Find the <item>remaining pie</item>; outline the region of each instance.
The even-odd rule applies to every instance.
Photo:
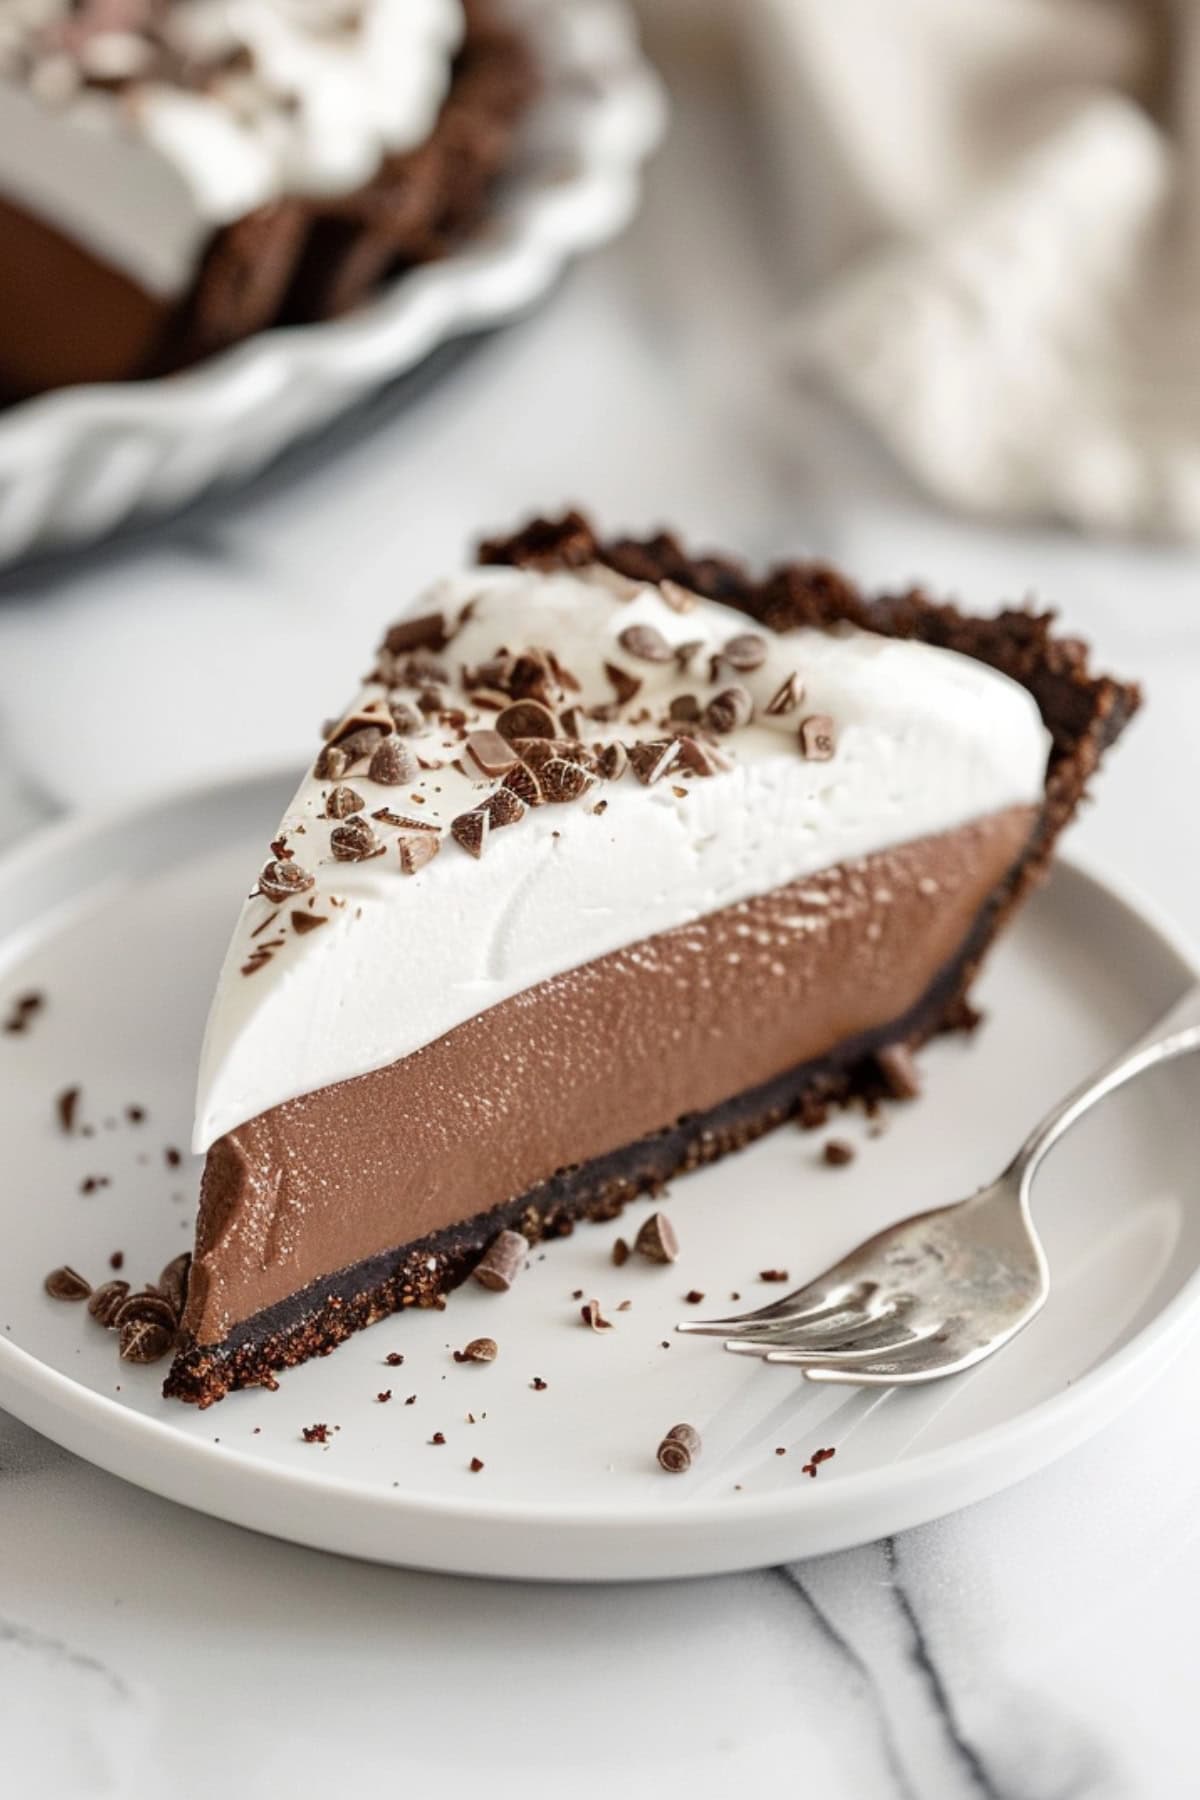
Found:
[[[535,84],[531,49],[488,0],[0,0],[0,395],[12,400],[65,384],[163,374],[276,322],[325,318],[350,308],[391,271],[438,256],[480,217],[495,178],[512,157],[515,129]]]
[[[793,563],[758,579],[725,558],[689,556],[672,537],[606,543],[573,514],[485,546],[480,568],[441,583],[386,635],[365,688],[329,732],[268,850],[238,923],[212,1008],[199,1083],[195,1147],[207,1153],[187,1311],[166,1394],[205,1404],[330,1348],[383,1314],[440,1301],[507,1228],[531,1240],[616,1214],[633,1195],[741,1146],[793,1114],[815,1123],[834,1102],[912,1088],[911,1051],[935,1032],[972,1023],[968,992],[988,945],[1041,873],[1091,774],[1138,704],[1137,689],[1088,671],[1085,647],[1025,610],[976,619],[914,593],[870,602],[826,566]]]

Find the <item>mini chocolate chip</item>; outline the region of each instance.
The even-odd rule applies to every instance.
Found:
[[[783,1269],[764,1269],[759,1272],[759,1280],[768,1283],[784,1283],[789,1279],[788,1271]]]
[[[495,725],[497,732],[510,742],[523,738],[555,738],[560,735],[561,727],[558,718],[550,708],[536,699],[529,698],[516,701],[497,715]]]
[[[498,730],[477,730],[469,733],[466,738],[466,749],[483,774],[490,778],[501,776],[514,767],[517,760],[516,754],[508,740]]]
[[[753,715],[753,702],[747,690],[739,684],[732,684],[719,692],[709,703],[705,712],[705,721],[709,728],[723,735],[749,724]]]
[[[426,831],[401,832],[397,840],[397,846],[401,871],[404,875],[413,875],[433,860],[440,850],[440,838]]]
[[[174,1331],[167,1326],[148,1319],[135,1318],[120,1327],[119,1353],[122,1360],[137,1364],[149,1364],[160,1360],[171,1350],[174,1340]]]
[[[720,654],[726,664],[740,673],[751,672],[761,667],[767,657],[767,644],[765,639],[756,633],[737,634],[725,644]]]
[[[653,785],[664,777],[679,759],[679,740],[666,739],[641,742],[629,747],[628,752],[629,762],[637,779],[644,785]]]
[[[495,1238],[474,1270],[474,1279],[481,1285],[493,1291],[507,1291],[524,1265],[530,1247],[528,1241],[522,1234],[505,1229]]]
[[[112,1279],[103,1283],[94,1290],[88,1302],[88,1312],[102,1327],[111,1328],[115,1325],[117,1316],[129,1292],[130,1283],[123,1279]]]
[[[349,759],[341,747],[327,743],[319,754],[313,770],[314,776],[319,780],[339,781],[349,765]]]
[[[64,1265],[50,1272],[45,1278],[43,1285],[47,1294],[58,1301],[75,1302],[86,1300],[92,1292],[91,1284],[69,1265]]]
[[[136,1321],[160,1324],[174,1333],[178,1322],[178,1315],[170,1300],[156,1290],[148,1288],[128,1294],[115,1315],[114,1322],[121,1330],[128,1324]]]
[[[482,856],[489,832],[490,822],[487,813],[481,808],[476,808],[457,816],[451,821],[450,832],[455,841],[473,857],[478,859]]]
[[[713,744],[689,735],[683,735],[678,738],[680,763],[702,778],[708,778],[732,768],[732,761]]]
[[[801,703],[804,693],[803,685],[796,672],[792,672],[782,682],[766,705],[765,712],[772,716],[781,716],[791,712]]]
[[[618,636],[618,642],[627,653],[641,660],[656,663],[667,663],[673,660],[675,653],[671,645],[659,630],[653,625],[636,623],[624,627]]]
[[[361,810],[364,804],[362,797],[355,789],[346,785],[336,785],[326,797],[325,808],[327,816],[340,821]]]
[[[625,745],[619,741],[615,741],[603,747],[598,756],[598,771],[602,778],[608,781],[619,780],[629,766],[629,756]]]
[[[258,891],[270,900],[283,902],[309,890],[315,885],[315,877],[301,865],[293,860],[277,859],[266,864],[260,873],[258,881]]]
[[[440,1431],[435,1431],[429,1441],[432,1446],[443,1446],[446,1442],[445,1434]]]
[[[385,734],[381,727],[372,725],[363,725],[342,738],[336,746],[346,759],[346,768],[350,768],[356,763],[366,758],[372,757],[377,748],[383,743]]]
[[[807,760],[828,761],[834,756],[836,745],[836,736],[833,721],[828,715],[818,714],[809,716],[800,723],[798,734],[801,753]]]
[[[630,1256],[630,1248],[624,1237],[620,1236],[613,1242],[611,1258],[614,1265],[618,1267],[623,1266]]]
[[[656,1212],[643,1222],[635,1238],[634,1247],[635,1251],[649,1260],[658,1263],[673,1263],[679,1256],[679,1245],[677,1236],[669,1219],[664,1213]]]
[[[502,786],[480,805],[487,814],[492,830],[500,829],[518,822],[525,815],[526,807],[520,798],[509,788]]]
[[[624,705],[632,701],[641,690],[643,684],[642,680],[613,663],[606,660],[603,666],[605,674],[616,694],[618,705]]]
[[[396,734],[391,734],[383,739],[372,753],[367,772],[369,778],[379,784],[395,786],[410,782],[416,778],[419,772],[417,760],[409,746]]]
[[[351,862],[361,861],[373,856],[381,847],[381,843],[369,822],[360,815],[355,815],[333,829],[330,835],[330,850],[337,860]]]
[[[389,702],[389,710],[396,732],[402,735],[412,735],[424,729],[424,717],[418,708],[408,699],[399,698]]]
[[[477,1473],[483,1471],[485,1464],[478,1456],[473,1456],[468,1465],[470,1472]]]
[[[684,1473],[689,1470],[694,1459],[700,1455],[702,1447],[700,1435],[693,1425],[682,1423],[674,1426],[666,1433],[656,1453],[659,1466],[665,1471],[671,1473]]]

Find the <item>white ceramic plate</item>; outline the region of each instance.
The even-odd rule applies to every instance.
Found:
[[[237,1394],[203,1414],[160,1399],[161,1369],[120,1365],[113,1336],[41,1291],[45,1272],[65,1260],[97,1280],[118,1248],[133,1279],[148,1279],[189,1240],[199,1165],[167,1166],[165,1148],[187,1145],[193,1073],[206,1003],[239,895],[293,783],[264,775],[98,823],[59,826],[0,867],[0,1017],[21,990],[44,990],[48,1003],[25,1035],[0,1035],[0,1242],[0,1405],[88,1459],[160,1494],[277,1536],[399,1564],[502,1576],[631,1579],[733,1570],[835,1549],[911,1526],[988,1494],[1059,1455],[1124,1408],[1187,1335],[1200,1286],[1198,1069],[1184,1062],[1130,1087],[1066,1142],[1047,1166],[1036,1201],[1056,1283],[1047,1309],[1008,1350],[978,1371],[920,1392],[841,1396],[808,1388],[799,1374],[727,1357],[717,1343],[672,1336],[693,1287],[712,1311],[770,1296],[756,1272],[782,1265],[799,1280],[899,1213],[966,1192],[996,1169],[1046,1103],[1150,1021],[1195,975],[1195,966],[1164,930],[1094,877],[1064,864],[998,950],[982,989],[990,1020],[972,1043],[946,1042],[926,1053],[927,1093],[918,1105],[892,1108],[877,1139],[855,1118],[835,1127],[861,1147],[850,1168],[828,1169],[818,1159],[823,1136],[785,1129],[741,1155],[678,1183],[665,1200],[683,1243],[676,1266],[612,1265],[609,1246],[652,1208],[641,1201],[618,1226],[588,1227],[536,1254],[510,1295],[459,1289],[446,1309],[382,1322],[322,1360],[285,1375],[277,1392]],[[663,1430],[684,1419],[702,1430],[705,1452],[688,1477],[664,1476],[652,1459]],[[78,1082],[86,1134],[64,1136],[55,1122],[55,1095]],[[494,1365],[456,1365],[451,1350],[484,1333],[501,1346]],[[599,1336],[584,1328],[574,1290],[599,1297],[615,1329]],[[338,1426],[327,1449],[301,1441],[302,1426]],[[814,1448],[837,1449],[815,1479],[801,1472]],[[110,1184],[81,1193],[89,1175]]]
[[[419,363],[441,344],[512,318],[549,290],[567,260],[614,237],[632,215],[639,195],[641,166],[661,133],[664,109],[660,85],[640,53],[624,0],[508,0],[536,40],[545,84],[528,122],[522,158],[483,228],[452,257],[403,275],[370,304],[340,322],[263,333],[186,374],[155,382],[98,385],[54,392],[0,413],[0,562],[97,538],[129,517],[172,509],[220,482],[244,479],[289,445]]]

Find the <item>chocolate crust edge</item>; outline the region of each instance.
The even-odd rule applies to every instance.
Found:
[[[904,1018],[842,1044],[835,1055],[805,1063],[761,1086],[585,1164],[560,1171],[537,1187],[465,1222],[373,1256],[323,1278],[235,1326],[217,1345],[182,1340],[163,1386],[163,1397],[207,1407],[232,1391],[253,1386],[275,1387],[277,1373],[333,1350],[354,1333],[394,1313],[442,1305],[446,1294],[467,1279],[496,1235],[506,1228],[520,1231],[531,1243],[572,1234],[577,1221],[612,1222],[633,1199],[740,1149],[793,1118],[806,1130],[821,1126],[833,1108],[858,1100],[870,1105],[894,1092],[876,1057],[880,1051],[900,1044],[914,1049],[942,1030],[972,1028],[977,1016],[962,1002],[962,967],[978,958],[977,944],[992,935],[994,901],[987,902],[962,953]]]

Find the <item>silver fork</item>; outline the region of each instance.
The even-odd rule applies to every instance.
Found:
[[[1095,1104],[1148,1069],[1200,1048],[1200,986],[1193,988],[1141,1039],[1074,1091],[1035,1128],[1000,1177],[971,1198],[910,1216],[867,1240],[814,1281],[753,1312],[719,1320],[679,1322],[677,1332],[723,1337],[728,1351],[801,1367],[812,1381],[878,1386],[915,1385],[962,1371],[982,1361],[1015,1336],[1038,1313],[1049,1293],[1049,1267],[1029,1211],[1033,1179],[1047,1153]]]

